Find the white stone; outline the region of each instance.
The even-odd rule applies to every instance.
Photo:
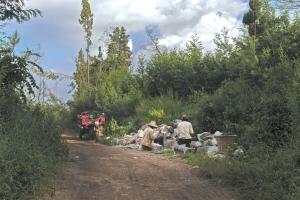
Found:
[[[140,147],[140,145],[138,144],[129,144],[127,147],[131,149],[139,149]]]
[[[171,148],[171,149],[176,146],[178,146],[178,144],[175,138],[171,138],[173,139],[167,139],[165,142],[164,147],[167,148]]]
[[[219,131],[216,131],[214,134],[214,136],[219,136],[223,135],[223,133]]]
[[[209,132],[204,132],[200,134],[197,134],[197,137],[199,141],[201,141],[206,139],[208,139],[206,138],[211,136],[211,133]]]
[[[179,145],[174,148],[176,150],[180,152],[183,152],[185,154],[192,151],[192,148],[186,147],[186,146],[184,143],[183,145]]]
[[[203,154],[207,154],[208,156],[212,156],[218,153],[218,147],[216,146],[204,146],[202,147],[198,147],[197,149],[197,153]]]
[[[212,156],[218,153],[218,147],[216,146],[208,146],[207,149],[207,154],[208,156]]]
[[[216,159],[220,159],[221,160],[225,158],[225,155],[223,154],[215,154],[213,157]]]
[[[241,148],[239,148],[235,150],[233,154],[234,157],[238,157],[242,155],[244,155],[244,150]]]
[[[125,135],[123,139],[124,141],[125,146],[127,144],[132,144],[136,142],[136,137],[129,135]]]
[[[203,144],[199,141],[192,141],[190,145],[192,148],[197,148],[201,146],[203,146]]]
[[[217,146],[218,143],[217,142],[216,138],[213,138],[212,140],[211,138],[211,142],[213,146]]]
[[[163,147],[162,145],[156,143],[152,143],[152,150],[153,152],[157,152],[157,153],[162,151]]]

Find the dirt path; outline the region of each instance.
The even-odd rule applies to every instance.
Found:
[[[76,137],[68,135],[63,135],[67,140],[70,152],[69,157],[69,162],[67,162],[65,170],[56,187],[56,193],[52,200],[135,200],[205,200],[234,200],[232,194],[223,188],[217,188],[206,180],[193,175],[195,169],[179,161],[170,160],[164,156],[158,155],[115,147],[111,147],[99,144],[92,141],[79,141]]]

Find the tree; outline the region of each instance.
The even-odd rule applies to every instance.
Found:
[[[92,35],[93,21],[93,15],[91,11],[90,5],[88,0],[82,0],[82,10],[80,16],[79,23],[82,25],[86,35],[85,34],[86,46],[86,54],[87,58],[86,62],[87,68],[87,81],[89,84],[90,80],[90,69],[89,65],[90,55],[90,48],[92,44],[92,40],[91,39]]]
[[[257,31],[258,21],[260,13],[260,0],[250,0],[249,2],[249,6],[250,8],[248,12],[244,15],[243,19],[243,23],[248,26],[248,32],[250,36],[255,36],[257,35]]]
[[[233,51],[234,45],[230,43],[230,39],[228,31],[225,27],[221,32],[222,33],[217,33],[215,38],[214,41],[214,42],[216,46],[216,53],[218,56],[219,57],[225,57],[229,58],[231,54]]]
[[[104,60],[101,46],[98,47],[98,52],[97,56],[93,56],[90,63],[90,82],[91,86],[97,86],[101,81],[102,77],[101,77],[105,70],[105,64]]]
[[[154,51],[156,51],[154,52],[160,55],[162,55],[162,49],[160,45],[159,44],[159,40],[157,35],[155,34],[154,27],[150,26],[147,26],[145,29],[146,32],[148,37],[149,38]]]
[[[31,17],[35,17],[42,14],[41,13],[40,10],[36,9],[24,9],[25,5],[24,0],[0,0],[0,21],[10,20],[14,19],[20,22],[29,20]]]
[[[126,30],[124,27],[116,27],[111,34],[109,34],[110,41],[109,42],[107,50],[107,61],[108,69],[115,69],[121,67],[129,68],[130,64],[131,51],[128,45],[129,39],[129,35],[127,35]]]
[[[76,70],[74,78],[75,76],[75,81],[77,88],[77,94],[80,94],[84,89],[84,85],[88,84],[87,83],[87,72],[86,63],[84,58],[84,54],[82,49],[79,50],[78,56],[76,60]]]
[[[1,94],[6,95],[11,95],[8,93],[15,93],[16,90],[20,94],[24,101],[26,98],[26,91],[30,94],[34,94],[34,89],[38,87],[35,80],[33,76],[30,72],[31,68],[35,68],[37,70],[42,71],[41,67],[31,60],[35,57],[39,57],[39,55],[27,49],[22,55],[16,55],[15,50],[16,45],[19,43],[20,39],[18,35],[14,34],[10,39],[6,45],[1,45],[0,50],[0,86]],[[4,94],[3,90],[8,92]]]
[[[193,34],[195,35],[192,35],[190,40],[188,41],[186,45],[187,51],[193,61],[199,62],[201,59],[203,54],[202,53],[203,48],[202,44],[200,40],[200,38],[197,34]]]
[[[146,87],[145,81],[146,77],[146,73],[145,71],[146,65],[146,61],[145,56],[144,54],[140,54],[138,57],[138,63],[137,74],[136,78],[139,85],[141,91],[144,92]]]

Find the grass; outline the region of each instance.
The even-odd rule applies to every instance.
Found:
[[[59,136],[60,130],[59,120],[54,117],[52,112],[38,108],[34,108],[33,110],[26,110],[26,112],[19,113],[15,115],[15,121],[6,122],[0,129],[4,132],[0,132],[1,139],[0,144],[0,168],[1,172],[0,179],[0,199],[6,199],[27,200],[39,199],[45,193],[53,193],[54,188],[53,186],[56,175],[61,168],[61,164],[67,154],[67,147],[61,141]]]
[[[257,154],[238,159],[228,158],[221,160],[216,159],[203,155],[190,153],[184,154],[179,154],[179,157],[185,159],[187,163],[193,166],[200,166],[202,176],[210,179],[218,183],[222,182],[224,184],[235,189],[240,193],[241,199],[252,200],[296,200],[300,199],[300,167],[299,161],[300,156],[299,151],[295,150],[284,150],[268,155],[264,155],[263,159],[258,156]]]

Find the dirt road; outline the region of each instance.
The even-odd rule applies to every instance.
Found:
[[[224,188],[218,188],[204,179],[194,175],[196,170],[180,161],[171,160],[161,155],[157,155],[146,152],[142,152],[115,147],[111,147],[99,144],[92,141],[79,141],[76,137],[69,135],[63,135],[67,140],[70,152],[69,156],[69,160],[66,164],[62,177],[58,181],[55,196],[51,199],[56,200],[137,200],[230,200],[234,199],[232,194]]]

